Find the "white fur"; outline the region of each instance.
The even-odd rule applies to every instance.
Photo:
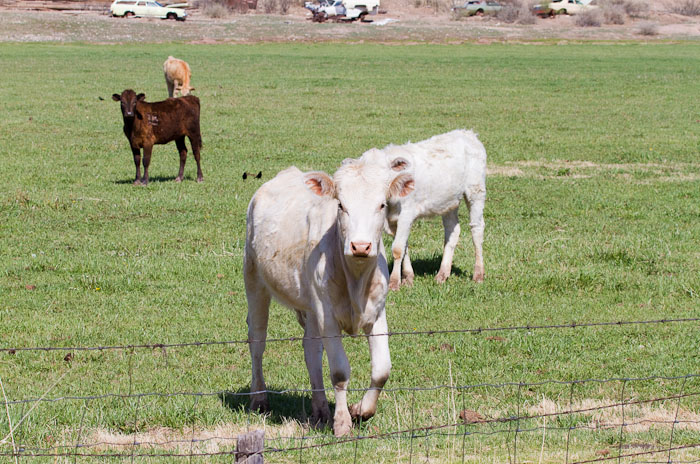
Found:
[[[398,289],[401,283],[401,274],[403,269],[404,284],[412,285],[414,275],[407,249],[410,227],[416,219],[424,217],[442,216],[445,233],[445,245],[440,269],[436,277],[437,282],[444,282],[450,275],[454,251],[460,232],[458,210],[461,199],[465,199],[470,211],[470,226],[475,250],[474,281],[483,281],[484,276],[483,253],[482,249],[484,229],[483,211],[486,195],[486,151],[474,132],[465,130],[456,130],[416,143],[409,143],[400,146],[390,145],[381,150],[374,148],[364,153],[360,159],[382,166],[390,171],[393,164],[402,159],[407,162],[395,169],[412,174],[415,181],[415,191],[412,195],[390,201],[387,219],[387,231],[395,237],[392,246],[392,254],[395,260],[390,279],[390,289]]]
[[[341,333],[387,334],[385,307],[389,274],[381,236],[386,217],[386,202],[390,195],[408,195],[412,184],[411,175],[387,171],[355,160],[340,167],[332,180],[324,172],[303,173],[294,167],[283,171],[259,188],[248,206],[244,270],[248,310],[249,341],[252,361],[251,408],[265,410],[269,408],[262,368],[271,296],[296,311],[298,321],[304,328],[304,352],[312,389],[312,422],[329,422],[330,414],[322,379],[322,353],[327,352],[331,381],[335,390],[336,409],[333,424],[334,432],[338,437],[350,432],[352,415],[367,419],[375,413],[377,398],[388,377],[391,366],[387,335],[368,337],[371,359],[371,385],[361,402],[348,409],[346,396],[350,373],[350,366],[342,345]]]

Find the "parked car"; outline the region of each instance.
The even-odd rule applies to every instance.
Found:
[[[543,18],[552,17],[556,14],[549,6],[549,4],[537,4],[532,6],[531,10],[532,14]]]
[[[598,7],[594,5],[587,4],[580,0],[551,0],[548,5],[554,14],[568,14],[572,15],[580,13],[588,9],[593,9]]]
[[[380,0],[336,0],[332,1],[322,0],[319,4],[307,1],[304,6],[312,12],[315,20],[322,21],[330,17],[342,18],[345,20],[351,20],[360,19],[369,14],[377,14],[380,2]]]
[[[470,0],[459,6],[453,7],[452,10],[455,14],[462,16],[471,16],[475,15],[480,16],[486,14],[495,14],[502,9],[502,5],[496,1],[486,0]]]
[[[164,6],[157,2],[152,0],[115,0],[110,7],[110,12],[112,16],[129,17],[151,17],[184,21],[187,16],[187,11],[182,7],[188,5],[185,3]]]

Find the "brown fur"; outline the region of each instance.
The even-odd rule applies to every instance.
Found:
[[[145,101],[145,94],[136,95],[133,90],[128,89],[119,94],[112,95],[113,100],[121,102],[121,107],[124,123],[123,129],[132,149],[136,171],[135,185],[146,185],[148,181],[148,172],[153,144],[166,144],[174,140],[180,156],[180,169],[175,181],[180,182],[183,177],[187,151],[185,143],[185,137],[189,138],[197,165],[197,181],[201,183],[203,179],[200,162],[201,138],[199,117],[200,113],[200,103],[198,98],[194,96],[188,96],[177,99],[171,98],[163,101],[150,103]],[[142,179],[140,171],[141,154],[143,148],[143,160],[144,174]]]

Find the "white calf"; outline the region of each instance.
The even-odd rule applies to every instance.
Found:
[[[416,143],[410,143],[400,146],[390,145],[382,149],[371,149],[362,155],[361,160],[381,165],[388,170],[411,173],[415,181],[415,192],[411,195],[390,200],[387,218],[388,232],[395,237],[392,246],[392,254],[395,260],[390,279],[390,289],[397,290],[401,283],[401,274],[403,269],[404,284],[411,286],[414,275],[408,254],[407,243],[411,226],[416,219],[423,217],[442,216],[445,233],[444,252],[436,281],[442,283],[449,277],[455,248],[460,234],[458,211],[460,200],[464,198],[470,210],[470,226],[475,252],[473,281],[482,282],[484,277],[483,253],[482,249],[484,229],[483,211],[486,195],[485,177],[486,173],[486,153],[483,145],[472,131],[457,130]]]
[[[351,416],[367,419],[375,414],[378,395],[388,378],[391,365],[388,342],[385,306],[389,273],[382,241],[382,228],[386,219],[387,199],[406,196],[414,188],[411,174],[394,172],[355,160],[342,165],[332,179],[323,172],[303,173],[294,167],[285,170],[259,188],[248,206],[246,242],[244,257],[244,276],[248,306],[249,339],[252,362],[250,409],[265,410],[269,408],[262,368],[271,297],[296,311],[298,320],[304,329],[303,347],[312,389],[312,423],[327,423],[330,419],[330,412],[323,385],[322,356],[324,348],[327,354],[336,403],[333,427],[336,437],[348,434],[351,428]],[[361,402],[348,409],[346,396],[351,368],[339,337],[343,331],[356,335],[360,330],[367,334],[371,358],[371,383]]]

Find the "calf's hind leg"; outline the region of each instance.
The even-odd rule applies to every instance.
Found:
[[[192,147],[193,153],[197,166],[197,182],[203,182],[203,176],[200,161],[200,153],[202,145],[201,137],[198,132],[196,135],[188,136]]]
[[[187,150],[185,142],[185,136],[181,136],[183,137],[176,139],[176,145],[179,153],[180,161],[180,165],[178,175],[175,179],[175,182],[181,182],[183,179],[187,155]]]
[[[473,279],[476,282],[483,282],[484,278],[483,248],[484,233],[485,225],[483,215],[486,194],[485,189],[481,186],[472,186],[469,190],[466,198],[470,214],[470,225],[475,254],[475,261]]]
[[[269,316],[269,309],[271,297],[267,289],[252,269],[253,265],[246,264],[244,271],[244,277],[248,307],[247,323],[248,327],[248,339],[251,356],[251,365],[252,369],[250,406],[250,410],[269,411],[269,405],[262,367],[262,359],[266,344],[266,339]]]

